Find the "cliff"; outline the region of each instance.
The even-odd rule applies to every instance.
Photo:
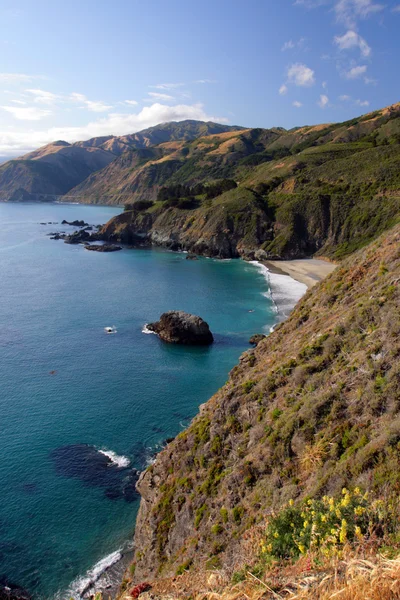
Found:
[[[249,560],[260,560],[259,537],[249,537],[246,532],[265,531],[271,513],[277,514],[289,502],[295,505],[310,497],[312,507],[318,498],[338,498],[342,512],[352,499],[340,502],[342,488],[367,490],[372,498],[390,498],[400,487],[400,382],[399,378],[400,336],[399,300],[400,264],[400,226],[396,226],[376,241],[347,259],[324,281],[308,292],[289,318],[269,336],[243,355],[224,386],[204,405],[187,430],[181,433],[157,457],[155,462],[140,477],[138,489],[142,497],[135,533],[135,561],[131,571],[136,582],[172,577],[184,572],[193,573],[217,568],[229,577]]]
[[[183,249],[202,254],[226,257],[235,256],[271,258],[296,258],[318,255],[339,259],[370,242],[378,235],[398,222],[400,215],[400,104],[344,123],[297,129],[289,132],[279,129],[258,129],[235,131],[212,135],[187,142],[168,143],[123,155],[104,169],[93,175],[70,193],[89,201],[127,202],[127,212],[111,220],[103,230],[104,238],[124,242],[166,246],[173,249]]]

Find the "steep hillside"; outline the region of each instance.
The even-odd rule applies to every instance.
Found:
[[[229,132],[200,138],[190,142],[170,142],[142,150],[125,153],[106,168],[94,174],[70,193],[73,198],[92,202],[127,203],[128,214],[121,215],[108,224],[103,231],[105,238],[134,243],[139,233],[141,242],[217,256],[238,256],[272,258],[298,258],[317,254],[337,259],[366,244],[400,219],[400,103],[393,106],[342,124],[307,127],[291,131],[254,129]],[[233,191],[223,187],[227,183],[238,188]],[[212,189],[219,186],[223,195],[213,193]]]
[[[150,155],[138,164],[135,152],[126,157],[122,164],[117,161],[112,170],[104,169],[70,193],[82,202],[119,204],[146,199],[156,200],[160,187],[181,184],[190,185],[222,178],[230,178],[244,186],[273,181],[274,187],[296,175],[303,177],[302,169],[308,167],[312,169],[325,163],[334,163],[338,160],[352,156],[363,150],[389,143],[398,143],[400,139],[400,103],[344,123],[303,127],[288,131],[281,128],[240,130],[213,134],[210,130],[206,136],[187,143],[183,137],[179,143],[160,143],[161,157],[156,158]],[[318,154],[307,158],[305,165],[303,159],[310,151]],[[321,193],[317,186],[312,185],[313,193]]]
[[[373,534],[377,540],[390,521],[389,499],[397,497],[400,487],[400,316],[400,225],[343,262],[330,277],[308,292],[289,318],[255,348],[245,353],[222,389],[204,405],[189,427],[164,449],[140,478],[138,488],[142,497],[135,535],[135,561],[130,570],[135,583],[187,572],[210,569],[231,576],[235,571],[252,569],[244,561],[268,563],[274,556],[291,557],[292,547],[299,554],[307,551],[314,529],[308,535],[309,519],[323,532],[324,523],[328,518],[328,531],[316,539],[317,547],[326,540],[328,549],[343,547],[350,535],[364,536],[369,528],[370,545],[374,518],[377,524]],[[393,522],[393,545],[398,538],[398,511]],[[294,541],[298,532],[306,536],[297,547]],[[164,596],[170,598],[193,597],[177,593]],[[206,589],[207,574],[198,579]],[[376,498],[375,511],[366,512]],[[280,518],[279,509],[289,506]]]
[[[0,167],[0,201],[21,201],[25,200],[40,201],[53,200],[54,196],[63,195],[86,179],[93,173],[102,169],[124,153],[137,149],[139,153],[149,147],[166,141],[183,140],[191,140],[208,134],[240,129],[239,127],[231,127],[208,122],[186,120],[182,122],[173,122],[159,125],[131,135],[119,136],[105,136],[71,144],[64,141],[54,142],[25,155],[19,159],[8,161]],[[131,168],[137,166],[134,159]]]

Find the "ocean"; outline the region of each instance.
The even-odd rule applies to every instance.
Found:
[[[49,232],[74,230],[60,221],[82,219],[91,224],[103,223],[122,210],[110,207],[52,204],[0,204],[0,408],[1,412],[0,513],[0,580],[20,585],[38,599],[78,597],[111,563],[115,565],[131,544],[139,500],[133,488],[138,472],[146,466],[167,440],[186,427],[199,408],[226,380],[253,333],[266,332],[287,314],[306,288],[287,276],[270,275],[263,266],[236,260],[201,259],[187,262],[185,254],[158,250],[128,250],[108,254],[95,252],[49,239]],[[208,322],[216,342],[209,348],[170,346],[143,332],[145,325],[171,308],[198,314]],[[105,326],[116,327],[116,334],[106,335]]]

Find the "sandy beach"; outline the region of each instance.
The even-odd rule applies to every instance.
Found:
[[[294,279],[303,283],[309,288],[313,287],[317,283],[329,275],[338,265],[319,259],[295,259],[297,260],[279,261],[263,261],[263,263],[272,273],[288,275]]]

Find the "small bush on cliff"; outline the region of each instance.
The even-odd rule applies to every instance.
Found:
[[[394,498],[384,500],[380,499],[370,502],[367,494],[363,494],[359,488],[355,488],[352,493],[344,487],[341,497],[324,496],[321,500],[309,499],[296,506],[292,500],[278,513],[272,516],[267,526],[265,538],[261,545],[263,559],[267,562],[272,558],[290,558],[294,559],[310,551],[318,552],[327,557],[335,556],[340,557],[345,545],[363,541],[365,537],[390,535],[395,528],[398,517],[398,501]]]

